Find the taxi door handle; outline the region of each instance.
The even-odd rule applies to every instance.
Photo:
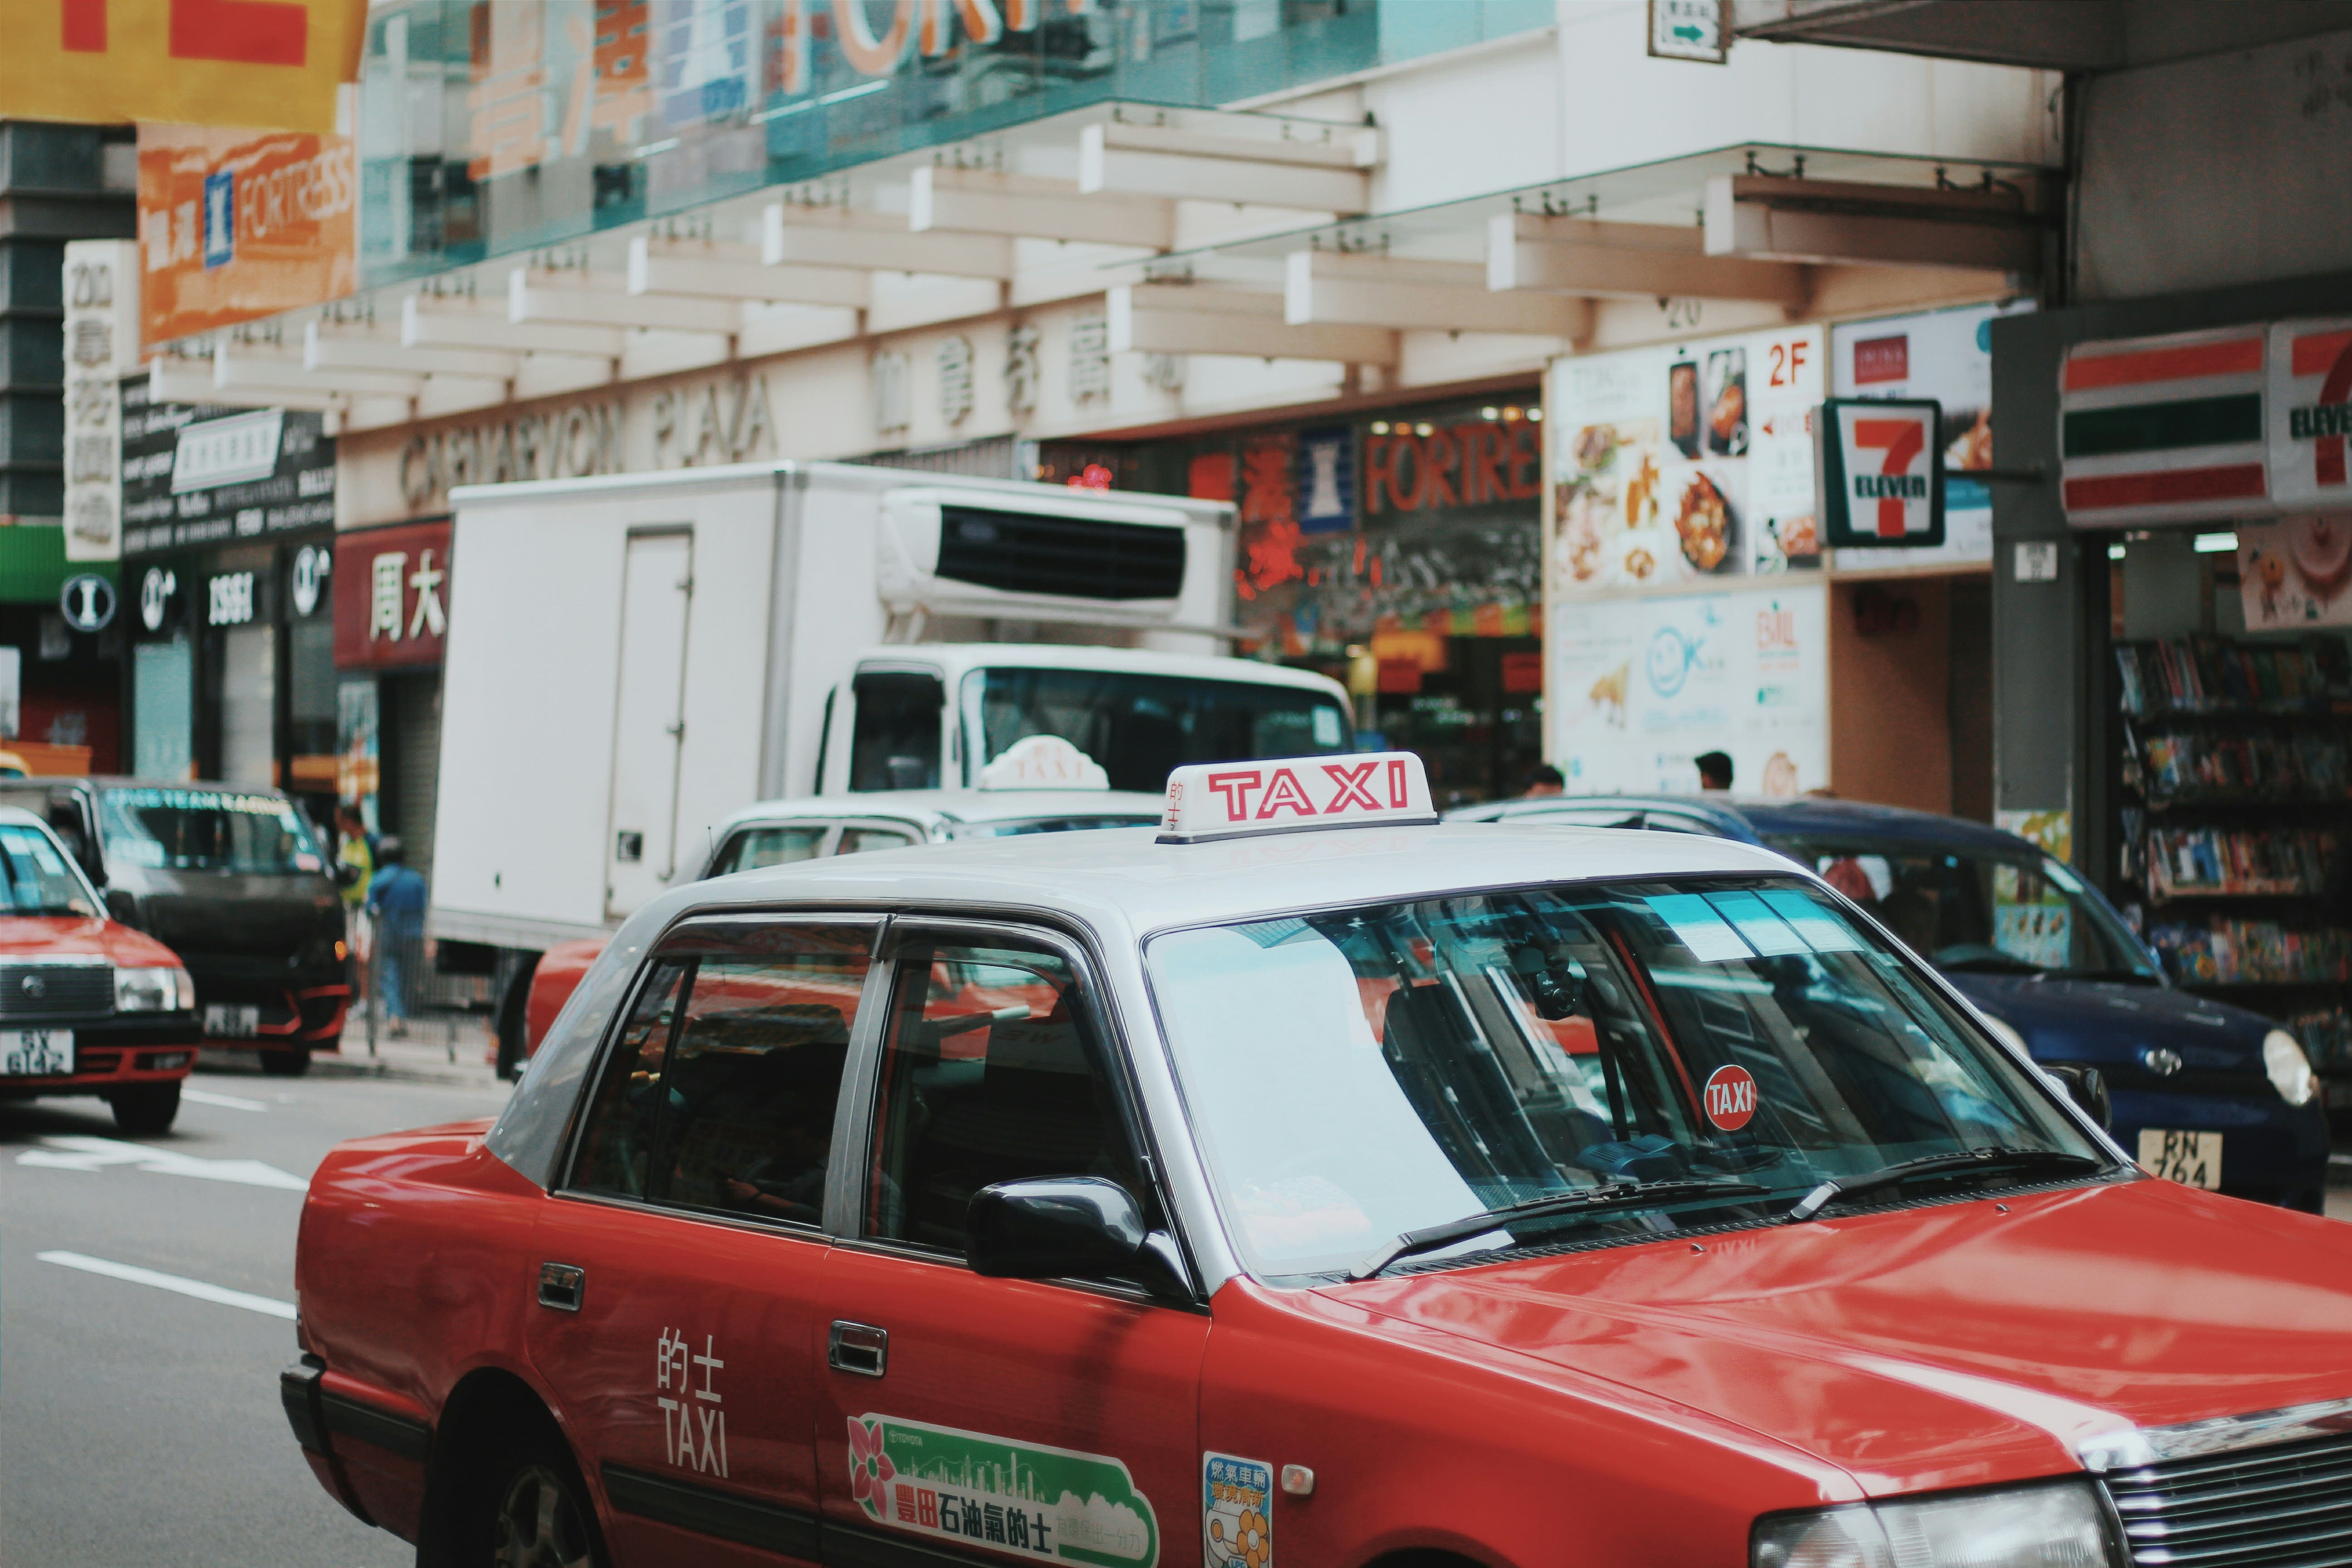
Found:
[[[831,1327],[827,1363],[835,1370],[877,1378],[883,1376],[887,1367],[887,1334],[885,1329],[845,1321],[835,1321]]]
[[[580,1311],[584,1293],[584,1269],[579,1267],[552,1262],[544,1262],[539,1273],[537,1300],[541,1306],[574,1313]]]

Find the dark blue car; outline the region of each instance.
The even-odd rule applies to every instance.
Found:
[[[2322,1213],[2329,1139],[2320,1084],[2297,1040],[2268,1018],[2177,990],[2110,904],[2077,875],[2025,840],[1979,823],[1878,805],[1823,799],[1772,800],[1712,796],[1555,796],[1486,803],[1449,813],[1449,820],[1501,820],[1704,834],[1766,846],[1817,872],[1930,963],[2042,1065],[2095,1067],[2111,1091],[2115,1136],[2152,1170],[2239,1197]]]

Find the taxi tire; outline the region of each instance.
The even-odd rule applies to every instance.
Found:
[[[182,1084],[175,1080],[164,1083],[138,1085],[117,1089],[109,1097],[114,1119],[120,1131],[136,1136],[154,1136],[170,1131],[180,1108]]]
[[[479,1543],[479,1556],[467,1547],[457,1560],[469,1568],[603,1568],[608,1563],[593,1504],[566,1445],[551,1431],[526,1431],[509,1447],[503,1447],[502,1462],[484,1469],[460,1532],[460,1540]]]
[[[266,1076],[298,1077],[307,1074],[310,1065],[311,1048],[307,1045],[286,1049],[265,1049],[258,1052],[260,1070]]]

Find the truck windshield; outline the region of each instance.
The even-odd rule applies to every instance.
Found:
[[[319,872],[324,863],[308,826],[291,803],[275,796],[197,788],[135,787],[106,790],[100,796],[101,832],[109,852],[136,865],[173,870],[204,870],[260,875]]]
[[[963,710],[977,716],[982,741],[981,754],[968,763],[976,780],[980,767],[1029,735],[1055,735],[1068,741],[1106,770],[1109,789],[1159,793],[1173,769],[1183,764],[1340,752],[1349,746],[1348,715],[1333,698],[1312,689],[1226,679],[1150,675],[1088,669],[993,668],[971,672],[964,678]]]
[[[98,901],[87,883],[49,837],[35,826],[0,824],[0,914],[94,917],[100,912]]]
[[[2160,984],[2159,974],[2145,950],[2078,876],[2053,859],[2021,849],[2014,853],[1815,837],[1769,838],[1769,846],[1811,869],[1880,921],[1907,945],[1941,969]]]
[[[1231,1234],[1262,1278],[1311,1277],[1346,1269],[1409,1232],[1499,1207],[1635,1182],[1748,1184],[1747,1193],[1646,1209],[1609,1204],[1499,1228],[1432,1258],[1537,1245],[1652,1239],[1682,1225],[1769,1220],[1827,1180],[1859,1177],[1911,1159],[1984,1149],[2026,1152],[2021,1163],[1931,1175],[1856,1201],[1885,1202],[2050,1179],[2048,1164],[2106,1158],[2012,1057],[1951,1005],[1904,956],[1850,922],[1829,900],[1799,880],[1718,878],[1492,891],[1170,932],[1150,941],[1147,958],[1156,1002]]]

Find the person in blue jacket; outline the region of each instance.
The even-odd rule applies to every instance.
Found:
[[[405,864],[404,845],[398,837],[387,836],[376,847],[376,866],[368,887],[367,908],[374,921],[379,981],[383,1005],[394,1037],[405,1036],[410,984],[424,957],[424,926],[427,898],[426,879]]]

